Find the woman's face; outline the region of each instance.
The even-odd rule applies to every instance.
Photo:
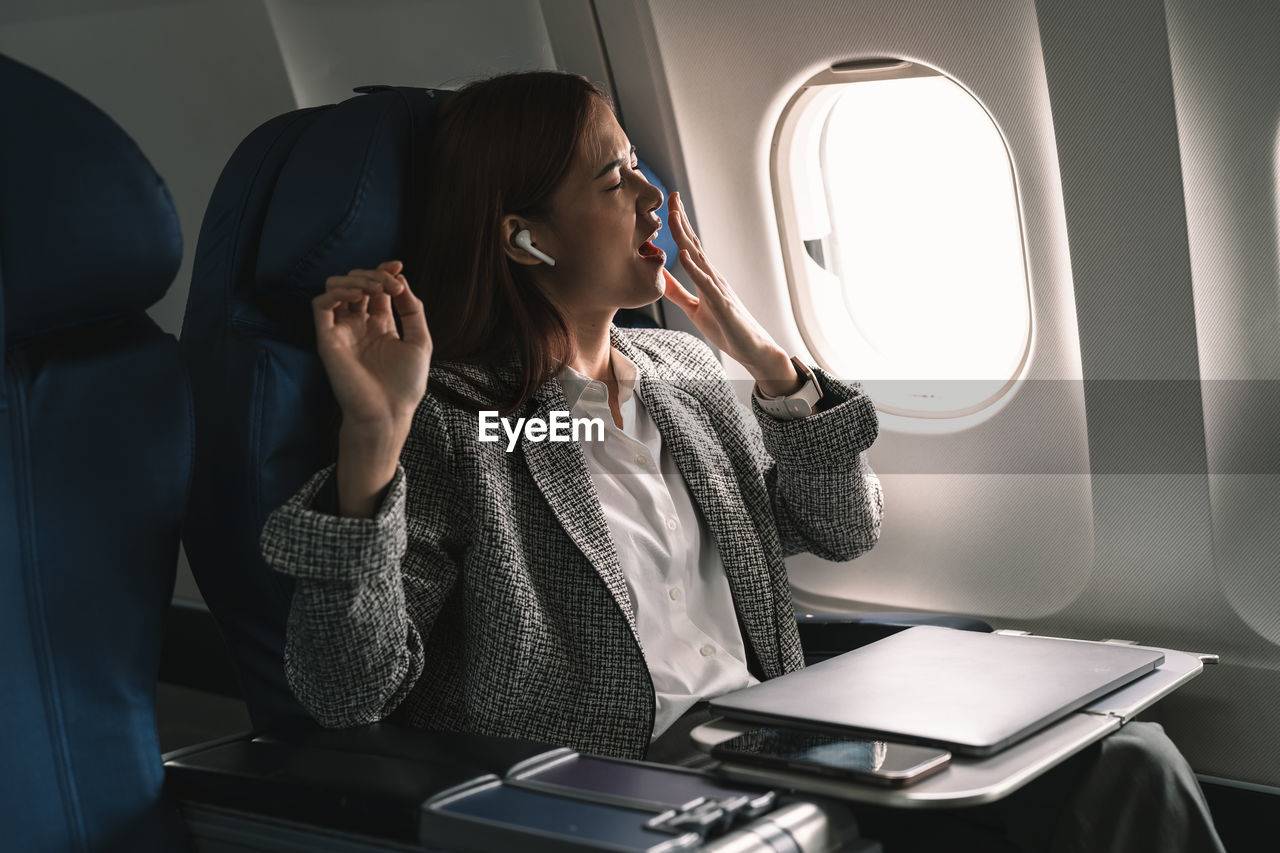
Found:
[[[662,205],[663,195],[635,168],[637,161],[631,144],[607,105],[598,101],[580,141],[568,174],[552,195],[549,218],[530,224],[534,245],[556,259],[555,267],[537,266],[532,270],[546,293],[567,314],[590,320],[595,314],[612,316],[614,309],[650,304],[662,296],[666,284],[662,272],[665,256],[648,242],[662,225],[655,211]]]

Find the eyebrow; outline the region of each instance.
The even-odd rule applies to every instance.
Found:
[[[593,181],[603,177],[615,168],[620,167],[624,162],[620,157],[611,161],[601,169],[593,179]],[[636,153],[636,148],[633,143],[630,148],[629,154],[634,157]]]

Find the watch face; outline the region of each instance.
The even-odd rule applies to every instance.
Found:
[[[796,394],[804,394],[811,397],[811,401],[815,402],[822,397],[822,391],[812,370],[797,357],[793,356],[791,360],[798,374],[805,379],[807,384],[800,389]],[[813,391],[811,395],[806,393],[811,385]]]
[[[815,379],[812,370],[797,357],[794,355],[791,359],[793,365],[799,375],[811,381]]]

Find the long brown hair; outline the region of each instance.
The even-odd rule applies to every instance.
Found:
[[[573,341],[562,315],[535,284],[527,268],[509,259],[504,252],[501,218],[512,213],[536,220],[548,214],[552,193],[568,173],[578,143],[597,104],[609,105],[608,96],[584,77],[570,73],[547,71],[509,74],[471,83],[457,91],[440,109],[426,164],[426,207],[422,212],[409,279],[424,305],[433,341],[432,392],[473,411],[496,405],[505,415],[521,408],[572,354]],[[520,378],[493,389],[455,372],[487,405],[447,388],[435,380],[435,361],[456,362],[489,367],[509,362],[514,355],[519,365]]]

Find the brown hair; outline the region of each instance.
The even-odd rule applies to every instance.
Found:
[[[426,193],[409,280],[423,303],[433,339],[433,393],[471,410],[489,407],[443,386],[434,378],[436,360],[492,367],[517,356],[521,377],[513,384],[491,389],[455,372],[478,395],[508,415],[523,406],[572,354],[573,342],[562,315],[536,286],[527,268],[509,259],[504,252],[501,218],[510,213],[536,220],[549,214],[550,197],[569,171],[576,148],[596,105],[609,105],[607,96],[584,76],[546,71],[508,74],[472,83],[455,92],[439,110],[426,167]]]

